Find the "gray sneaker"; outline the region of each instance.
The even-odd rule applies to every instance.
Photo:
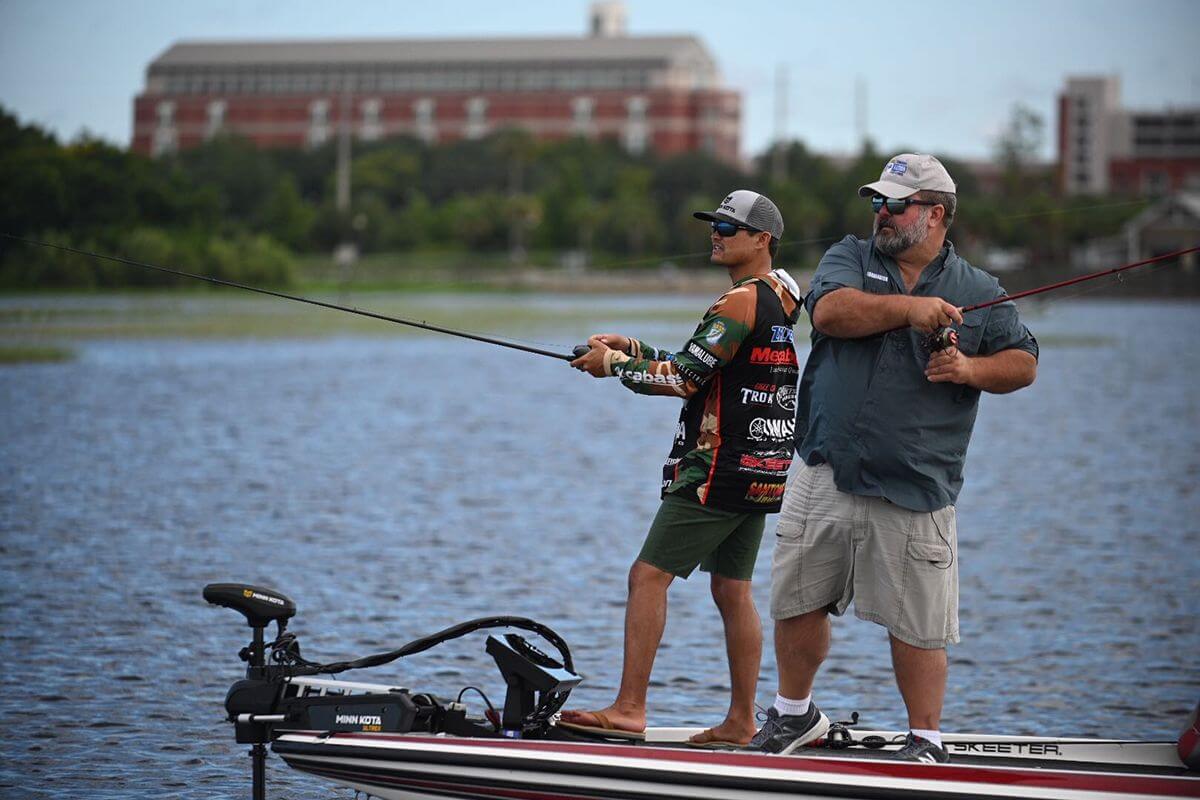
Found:
[[[897,760],[914,761],[930,763],[947,763],[950,759],[948,753],[941,747],[910,732],[906,735],[906,742],[904,747],[892,754],[892,758]]]
[[[829,728],[830,720],[811,702],[808,712],[802,715],[782,715],[773,707],[768,710],[765,723],[744,749],[768,753],[786,754],[823,736]]]

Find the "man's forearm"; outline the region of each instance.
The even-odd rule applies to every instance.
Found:
[[[1033,355],[1023,350],[1010,349],[986,356],[969,357],[971,366],[969,385],[982,391],[999,394],[1011,392],[1032,384],[1036,378],[1037,360]]]
[[[847,287],[834,290],[820,297],[815,305],[812,324],[820,333],[837,338],[858,338],[909,326],[908,313],[912,298],[905,295],[878,295]]]

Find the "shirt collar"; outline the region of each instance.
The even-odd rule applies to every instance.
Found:
[[[958,259],[952,242],[947,239],[944,243],[942,248],[932,261],[923,269],[914,290],[925,282],[933,280],[945,269],[954,265]],[[895,259],[882,253],[874,246],[874,242],[872,237],[871,251],[879,259],[898,286],[904,286],[897,263]]]

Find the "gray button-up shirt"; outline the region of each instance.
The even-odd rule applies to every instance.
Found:
[[[954,503],[962,485],[965,456],[977,412],[980,390],[961,384],[928,382],[924,372],[928,358],[921,345],[922,334],[911,328],[855,339],[834,338],[813,329],[811,350],[799,386],[795,435],[797,451],[807,464],[830,463],[838,489],[846,493],[883,497],[904,508],[928,512]],[[906,289],[897,262],[875,250],[871,241],[848,236],[828,250],[819,263],[805,302],[810,318],[819,299],[832,290],[848,287],[875,294],[906,294]],[[961,259],[949,242],[925,269],[911,293],[917,296],[935,296],[961,307],[989,301],[1005,294],[996,278]],[[966,314],[958,331],[960,351],[969,356],[988,355],[1014,347],[1038,356],[1038,343],[1021,322],[1014,303],[1008,302]]]

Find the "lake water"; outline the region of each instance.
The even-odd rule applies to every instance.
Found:
[[[465,619],[494,614],[533,616],[564,634],[586,679],[571,700],[576,708],[609,702],[619,677],[625,574],[657,505],[658,469],[670,446],[678,401],[638,396],[544,358],[444,337],[361,337],[309,340],[88,340],[73,363],[0,366],[0,705],[7,731],[0,743],[0,793],[7,797],[220,798],[249,794],[249,760],[222,717],[224,692],[243,670],[236,656],[250,632],[237,614],[205,605],[199,591],[209,581],[239,580],[275,586],[300,604],[293,626],[309,658],[332,660],[380,652]],[[983,399],[959,504],[963,644],[952,648],[945,730],[1174,739],[1200,694],[1200,398],[1200,304],[1079,301],[1023,308],[1043,347],[1038,382],[1026,391]],[[727,677],[719,620],[700,575],[672,587],[669,621],[651,689],[651,724],[712,725],[725,710]],[[904,725],[882,628],[850,617],[835,622],[834,648],[815,689],[821,707],[843,718],[855,709],[872,728]],[[497,703],[504,692],[480,634],[355,677],[454,696],[466,684],[482,685]],[[692,324],[654,322],[656,309],[705,308],[706,298],[643,298],[623,308],[618,328],[667,346],[682,342]],[[579,308],[581,320],[530,333],[567,351],[598,319],[593,299],[505,298],[487,302]],[[271,758],[271,796],[308,799],[353,796],[291,772]],[[773,521],[758,560],[756,597],[766,614]],[[769,706],[776,684],[769,625],[758,701]]]

